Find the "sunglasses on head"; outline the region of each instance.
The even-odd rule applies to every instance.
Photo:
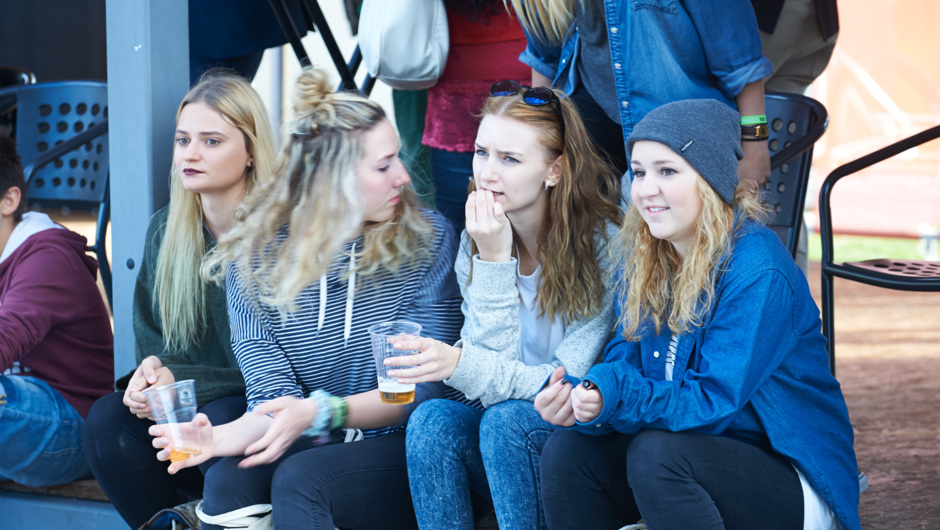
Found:
[[[537,87],[533,88],[511,80],[495,82],[490,87],[489,92],[490,96],[495,96],[500,97],[520,94],[524,103],[531,106],[543,106],[554,102],[557,118],[561,129],[562,137],[564,137],[565,131],[565,124],[561,110],[561,103],[555,92],[548,88],[544,87]]]

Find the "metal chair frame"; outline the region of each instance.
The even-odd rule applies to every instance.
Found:
[[[940,292],[940,273],[917,277],[894,271],[886,267],[881,270],[877,270],[881,264],[890,264],[892,260],[883,260],[879,259],[853,263],[835,263],[834,258],[832,213],[830,197],[836,183],[844,178],[910,149],[940,137],[940,126],[935,126],[838,167],[829,174],[822,186],[819,197],[820,227],[822,246],[822,260],[821,265],[823,309],[822,311],[823,333],[826,338],[831,370],[835,373],[834,278],[838,277],[866,284],[895,290]],[[918,261],[905,261],[904,265],[911,265],[929,268],[936,266],[936,262]]]
[[[306,14],[310,19],[321,36],[341,79],[338,91],[358,90],[365,95],[369,96],[376,80],[367,74],[360,88],[354,78],[362,61],[361,53],[358,44],[356,47],[349,62],[346,62],[332,33],[317,0],[302,0],[301,3]],[[283,0],[268,0],[271,6],[280,27],[290,44],[301,65],[305,67],[310,66],[312,63],[301,40],[302,36],[300,29],[301,25],[292,17]]]

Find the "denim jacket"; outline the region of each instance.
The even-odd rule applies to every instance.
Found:
[[[819,314],[806,281],[774,233],[759,223],[746,221],[735,236],[733,246],[716,282],[713,304],[702,325],[679,336],[672,381],[665,380],[666,355],[672,332],[665,325],[658,335],[651,326],[642,331],[639,343],[623,339],[622,327],[605,349],[605,362],[594,366],[584,378],[595,382],[603,397],[603,410],[593,422],[574,426],[583,433],[600,434],[615,431],[631,434],[647,428],[675,431],[691,430],[707,434],[726,436],[771,449],[789,459],[829,505],[845,530],[860,529],[858,509],[859,491],[852,427],[838,381],[830,374]]]
[[[748,0],[725,0],[718,2],[706,0],[604,0],[610,49],[624,138],[628,136],[637,122],[653,109],[671,101],[687,99],[714,99],[725,102],[736,109],[735,99],[745,85],[763,78],[772,72],[771,63],[762,55],[759,32],[753,9]],[[579,54],[578,28],[575,20],[561,47],[545,43],[527,32],[528,46],[518,59],[553,81],[553,85],[570,95],[579,84],[576,62]]]

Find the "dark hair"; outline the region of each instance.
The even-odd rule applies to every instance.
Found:
[[[21,159],[17,152],[15,140],[9,136],[8,132],[0,129],[0,197],[4,196],[11,187],[18,187],[21,193],[21,198],[19,206],[14,213],[14,221],[19,222],[26,209],[26,184]]]

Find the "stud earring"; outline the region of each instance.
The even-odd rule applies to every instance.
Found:
[[[545,188],[543,188],[547,191],[549,188],[549,184],[547,180],[545,183]]]

